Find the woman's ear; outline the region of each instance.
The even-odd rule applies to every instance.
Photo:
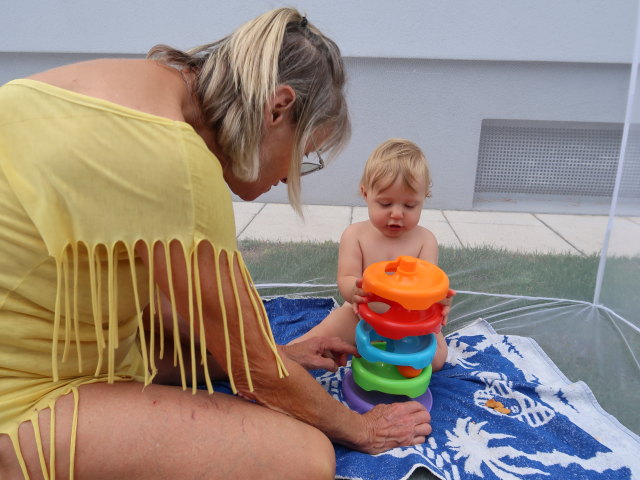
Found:
[[[296,97],[295,91],[289,85],[280,85],[277,88],[270,102],[265,107],[265,120],[268,125],[275,125],[285,120],[292,110]]]

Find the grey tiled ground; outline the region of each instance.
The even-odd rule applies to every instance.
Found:
[[[238,239],[254,239],[280,241],[311,241],[315,242],[332,241],[338,241],[343,230],[349,225],[351,216],[351,207],[341,206],[304,206],[303,211],[304,219],[300,218],[288,204],[266,204],[253,218],[240,233]]]
[[[441,210],[424,209],[419,224],[429,229],[437,236],[440,245],[456,247],[465,246],[491,246],[511,251],[549,253],[571,253],[581,255],[597,254],[601,251],[608,220],[607,216],[546,214],[501,212]],[[367,219],[367,207],[333,206],[307,206],[303,207],[304,219],[300,218],[288,204],[234,203],[236,218],[236,233],[239,239],[254,239],[278,241],[339,241],[342,231],[351,223]],[[640,217],[619,217],[614,220],[608,251],[610,255],[640,255]]]
[[[238,202],[233,205],[234,209],[236,226],[236,236],[239,236],[265,205],[264,203],[252,202]]]
[[[538,218],[582,252],[586,254],[599,253],[601,249],[608,222],[608,217],[600,216],[589,216],[537,214]],[[636,255],[640,252],[640,224],[637,217],[623,217],[614,219],[612,226],[612,234],[609,241],[608,254],[617,256]]]
[[[443,211],[444,215],[464,246],[470,247],[477,246],[491,246],[508,250],[521,252],[578,253],[576,249],[537,219],[533,214],[525,213],[499,212]]]

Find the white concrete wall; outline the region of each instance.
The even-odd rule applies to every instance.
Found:
[[[345,56],[349,75],[349,98],[355,135],[345,153],[328,170],[304,179],[303,201],[314,204],[362,204],[355,193],[363,164],[370,151],[383,140],[394,135],[414,139],[426,152],[433,168],[434,190],[431,205],[439,208],[472,209],[479,135],[482,118],[600,122],[623,122],[637,7],[637,0],[470,0],[336,1],[299,0],[288,3],[307,13],[310,19],[339,44]],[[225,3],[199,0],[100,0],[48,0],[38,1],[6,0],[0,20],[0,83],[63,63],[101,56],[141,56],[156,42],[184,48],[218,39],[249,18],[282,4],[264,0],[244,0]],[[284,187],[269,193],[261,200],[286,202]]]
[[[269,0],[237,0],[225,2],[198,0],[3,0],[4,7],[0,19],[0,51],[28,52],[145,53],[152,43],[163,42],[185,47],[208,42],[228,33],[236,26],[268,9],[283,5],[292,5],[307,13],[309,18],[338,42],[345,56],[491,60],[516,60],[620,63],[630,61],[636,2],[631,0],[405,0],[398,2],[379,0],[342,1],[338,0],[297,0],[282,3]]]
[[[351,59],[348,64],[350,73],[349,100],[353,115],[353,138],[347,150],[327,171],[303,178],[304,199],[313,204],[335,204],[334,199],[340,199],[342,204],[362,204],[357,195],[357,183],[367,156],[382,140],[394,136],[410,138],[420,145],[430,161],[433,177],[433,194],[428,204],[436,208],[468,209],[473,206],[475,176],[482,119],[501,119],[594,122],[623,122],[629,71],[626,65],[575,64],[532,62],[509,62],[379,59]],[[271,191],[266,198],[278,198]]]

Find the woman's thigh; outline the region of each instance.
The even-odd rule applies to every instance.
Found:
[[[151,385],[143,389],[140,383],[118,383],[113,385],[93,384],[80,387],[77,436],[74,467],[76,479],[160,479],[309,478],[334,478],[335,460],[332,444],[319,430],[277,412],[222,393],[210,395],[203,391],[194,394],[174,387]],[[56,402],[55,413],[56,451],[56,479],[69,478],[69,437],[73,416],[73,396],[67,395]],[[40,463],[31,425],[26,423],[21,426],[20,439],[23,454],[32,479],[42,478]],[[50,410],[40,413],[40,431],[46,463],[49,464],[49,440]],[[13,472],[6,478],[22,478],[16,459],[0,466]],[[0,458],[6,459],[10,442],[3,440],[0,444]]]

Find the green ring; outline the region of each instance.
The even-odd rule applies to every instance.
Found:
[[[352,367],[354,382],[366,391],[379,391],[385,393],[399,395],[404,395],[415,398],[425,393],[429,385],[432,373],[432,366],[428,365],[419,375],[413,378],[407,378],[401,375],[394,365],[381,362],[370,362],[363,358],[354,357],[352,360]]]

